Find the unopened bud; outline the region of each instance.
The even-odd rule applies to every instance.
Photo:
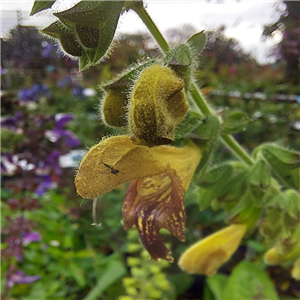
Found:
[[[131,97],[131,101],[129,107],[128,120],[130,129],[134,137],[140,140],[141,143],[151,146],[163,144],[168,144],[173,141],[174,131],[175,127],[182,121],[189,107],[184,90],[184,82],[178,77],[174,71],[169,68],[158,65],[153,65],[146,68],[142,72],[133,89]]]
[[[101,109],[102,117],[103,120],[107,125],[115,127],[122,127],[122,126],[126,125],[127,121],[126,120],[126,112],[127,98],[125,93],[119,93],[112,90],[108,90],[104,98]]]

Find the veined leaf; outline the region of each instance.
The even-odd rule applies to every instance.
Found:
[[[227,284],[224,288],[224,291],[220,299],[241,300],[267,299],[280,300],[277,294],[274,286],[267,274],[252,263],[244,261],[237,265],[228,279]]]

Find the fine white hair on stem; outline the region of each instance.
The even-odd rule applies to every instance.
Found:
[[[101,226],[102,223],[97,224],[97,220],[96,215],[97,215],[96,211],[97,207],[97,203],[98,199],[96,198],[94,198],[93,201],[92,209],[93,223],[90,225],[97,226]]]

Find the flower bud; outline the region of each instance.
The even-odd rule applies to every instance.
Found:
[[[174,129],[184,118],[189,106],[185,94],[183,81],[170,68],[157,65],[152,65],[141,72],[140,76],[136,82],[132,91],[128,115],[128,121],[130,129],[134,137],[139,139],[139,143],[152,146],[171,143],[173,141]]]
[[[213,276],[216,272],[219,267],[228,260],[237,249],[248,227],[244,224],[233,224],[219,231],[200,241],[193,245],[184,252],[180,258],[179,263],[179,267],[184,271],[191,274],[204,274],[208,276]]]
[[[119,127],[126,125],[126,112],[127,98],[125,93],[119,93],[115,91],[111,90],[108,90],[104,98],[103,103],[101,108],[102,118],[102,119],[108,126]]]

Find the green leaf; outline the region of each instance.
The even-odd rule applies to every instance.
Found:
[[[188,44],[189,44],[191,49],[192,49],[193,54],[197,55],[201,53],[205,45],[206,41],[206,36],[204,32],[202,31],[200,32],[195,34],[188,40]]]
[[[203,150],[203,154],[200,163],[197,168],[195,173],[197,180],[201,179],[204,175],[207,168],[211,160],[212,154],[214,150],[217,140],[219,133],[220,124],[219,120],[217,116],[209,116],[202,120],[202,124],[194,130],[194,134],[192,138],[195,143]]]
[[[222,133],[225,134],[234,134],[242,131],[245,130],[246,125],[251,121],[251,119],[247,117],[247,115],[243,112],[231,112],[224,117],[222,127]]]
[[[207,172],[202,180],[200,184],[199,193],[200,209],[203,210],[208,207],[211,201],[219,197],[222,197],[225,191],[226,186],[229,181],[233,171],[232,165],[220,165],[222,166],[215,167]]]
[[[293,188],[299,191],[300,189],[300,154],[297,152],[282,148],[275,145],[270,144],[266,144],[262,146],[261,145],[260,150],[266,160],[271,167],[283,180],[286,183]]]
[[[289,189],[278,195],[276,196],[271,199],[266,205],[267,208],[271,208],[277,210],[281,215],[286,226],[287,227],[293,227],[297,225],[300,220],[300,195],[295,190]]]
[[[63,23],[72,30],[81,46],[86,50],[82,55],[79,64],[81,71],[100,62],[103,57],[107,54],[115,33],[120,15],[123,9],[124,1],[81,1],[69,10],[54,14]]]
[[[83,270],[79,267],[72,261],[69,261],[68,266],[70,272],[73,277],[79,286],[82,287],[86,285],[86,279]]]
[[[222,299],[222,295],[224,291],[224,287],[226,286],[228,281],[228,277],[222,274],[217,274],[211,277],[207,277],[206,281],[216,300],[220,300]]]
[[[32,16],[37,13],[47,9],[51,8],[55,1],[35,1],[31,10],[30,15],[31,16]]]
[[[203,123],[203,117],[198,113],[194,111],[189,110],[186,115],[183,121],[176,127],[175,132],[175,139],[179,139],[187,137],[187,136]]]
[[[119,261],[114,260],[109,263],[104,271],[102,276],[101,276],[96,284],[88,294],[83,300],[94,300],[101,296],[104,291],[110,286],[115,283],[115,282],[126,274],[126,270],[123,264]]]
[[[298,152],[282,148],[272,144],[266,144],[264,145],[263,146],[263,153],[269,153],[271,154],[283,163],[289,166],[289,168],[293,169],[298,168],[300,167],[300,153]]]
[[[250,171],[249,178],[249,187],[252,194],[254,203],[258,206],[262,206],[262,199],[266,193],[266,191],[270,184],[271,180],[271,176],[269,168],[267,164],[262,160],[258,160],[252,167]]]
[[[197,135],[199,140],[206,142],[216,139],[217,135],[218,137],[220,124],[218,117],[213,115],[211,116],[206,117],[208,118],[203,119],[201,126],[199,126],[195,132]]]
[[[217,299],[244,300],[256,300],[258,299],[263,300],[269,299],[276,300],[280,300],[277,294],[274,286],[267,273],[260,269],[252,263],[244,261],[238,264],[233,271],[228,280],[228,284],[224,287],[224,291],[221,298]]]
[[[227,202],[230,201],[236,201],[240,200],[244,196],[248,186],[248,172],[246,171],[240,171],[233,177],[231,179],[227,184],[225,189],[225,193],[222,198],[223,199]]]

